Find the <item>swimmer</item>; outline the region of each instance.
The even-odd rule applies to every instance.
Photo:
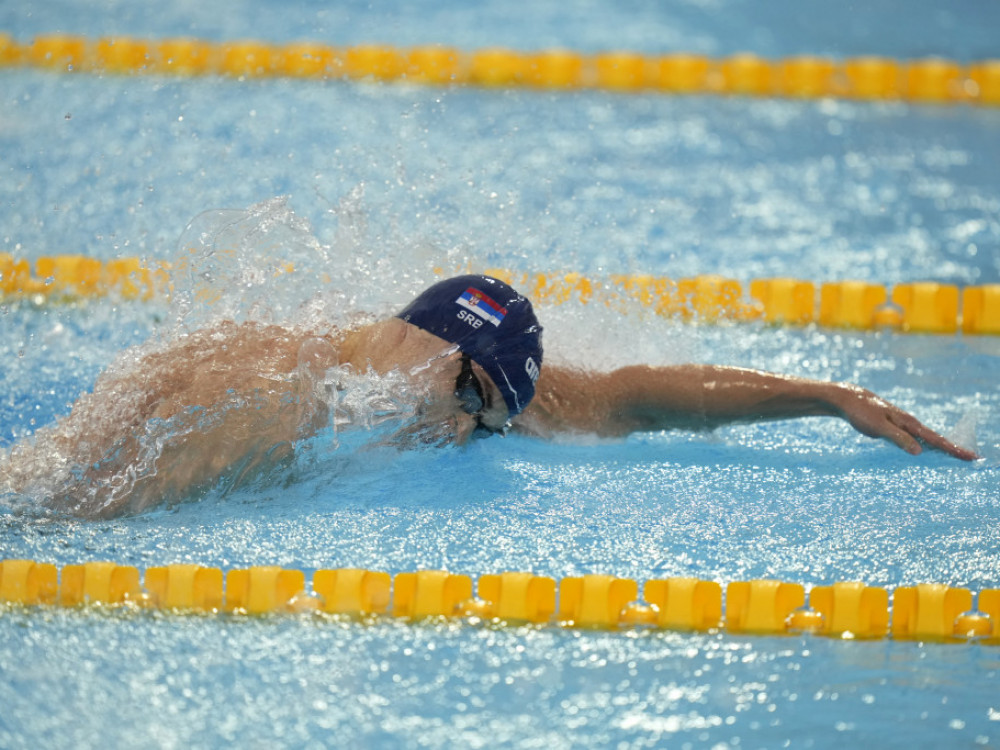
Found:
[[[868,437],[885,439],[914,456],[927,446],[968,462],[978,457],[926,427],[914,417],[860,387],[733,367],[708,365],[628,366],[604,374],[542,364],[542,331],[529,301],[499,279],[470,274],[435,283],[395,316],[349,330],[319,333],[269,325],[227,323],[184,337],[164,349],[145,354],[128,352],[118,366],[99,377],[92,393],[82,396],[65,419],[41,432],[30,445],[17,446],[0,466],[0,489],[31,494],[31,481],[43,462],[51,475],[54,455],[68,481],[48,499],[50,505],[82,516],[105,517],[138,512],[158,504],[175,502],[223,480],[234,486],[248,476],[288,460],[298,442],[330,424],[329,406],[314,390],[328,370],[399,377],[422,393],[413,421],[395,437],[399,444],[464,444],[473,439],[516,432],[545,439],[573,432],[616,438],[642,431],[711,429],[722,425],[815,416],[839,417]]]

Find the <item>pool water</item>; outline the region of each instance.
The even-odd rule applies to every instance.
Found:
[[[334,277],[325,312],[336,318],[336,303],[383,315],[433,278],[435,266],[687,276],[715,272],[741,280],[788,274],[818,282],[852,277],[887,285],[925,279],[964,285],[1000,282],[1000,110],[894,104],[444,89],[307,82],[105,77],[4,70],[0,114],[0,251],[28,258],[60,253],[171,259],[190,220],[206,211],[266,204],[290,221],[288,254]],[[458,449],[399,453],[362,437],[320,435],[278,479],[109,522],[51,516],[19,498],[0,506],[0,558],[28,558],[63,565],[101,559],[144,568],[186,561],[225,569],[274,564],[306,571],[346,566],[397,572],[439,567],[471,575],[518,569],[558,578],[600,572],[639,580],[684,574],[721,582],[771,577],[812,586],[853,579],[888,588],[933,581],[977,590],[1000,587],[999,339],[697,324],[575,302],[540,308],[548,360],[606,369],[630,363],[714,362],[861,383],[983,454],[971,467],[932,452],[914,458],[829,420],[732,427],[705,434],[650,434],[621,441],[494,439]],[[358,622],[313,616],[240,618],[107,610],[12,609],[0,614],[0,747],[444,747],[893,747],[992,746],[1000,743],[1000,649],[988,645],[495,626],[450,622]],[[457,3],[317,6],[256,2],[227,5],[173,3],[151,18],[136,4],[104,2],[100,11],[56,2],[0,8],[0,27],[23,39],[50,32],[323,41],[657,51],[922,55],[933,53],[964,61],[997,56],[998,11],[975,3],[841,9],[776,3],[765,9],[726,0],[658,4],[589,3],[568,16],[562,4],[487,4],[476,14]],[[60,416],[124,348],[198,324],[206,312],[163,300],[142,304],[108,299],[81,304],[2,304],[0,316],[0,448],[6,450]],[[204,281],[223,291],[222,307],[244,317],[286,318],[308,307],[314,287],[277,280],[244,289],[238,268],[221,265]]]

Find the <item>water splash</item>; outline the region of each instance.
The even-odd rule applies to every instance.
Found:
[[[182,233],[171,267],[171,309],[175,326],[180,329],[196,330],[221,321],[294,324],[337,323],[346,310],[357,309],[349,290],[358,286],[358,272],[349,251],[338,253],[318,241],[307,221],[295,215],[284,198],[275,198],[241,210],[211,210],[198,215]]]
[[[360,249],[367,233],[361,191],[344,199],[336,240],[330,246],[319,243],[307,222],[294,214],[283,197],[240,210],[207,211],[194,219],[183,233],[172,266],[167,320],[147,342],[123,350],[74,406],[71,414],[14,445],[0,460],[0,504],[23,509],[35,506],[90,517],[140,512],[156,505],[171,504],[209,489],[224,492],[255,482],[272,481],[295,469],[296,453],[307,450],[310,462],[323,461],[338,451],[356,452],[387,441],[397,431],[411,435],[426,394],[399,373],[356,372],[339,361],[335,342],[341,332],[369,322],[395,305],[409,281],[377,276],[378,266],[387,261]],[[341,438],[346,431],[362,434],[343,445]],[[436,442],[417,430],[418,444]]]

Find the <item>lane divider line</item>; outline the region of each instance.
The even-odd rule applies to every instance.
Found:
[[[439,569],[396,573],[349,568],[316,570],[309,586],[304,571],[268,565],[228,571],[186,563],[147,568],[143,577],[136,567],[103,561],[63,566],[22,559],[0,560],[0,601],[15,606],[120,606],[218,614],[247,615],[314,612],[359,617],[381,616],[417,621],[429,618],[462,618],[484,621],[613,630],[638,627],[688,631],[724,631],[742,634],[811,633],[835,638],[969,640],[1000,646],[1000,589],[984,589],[975,597],[969,589],[933,583],[887,589],[858,582],[839,582],[807,589],[801,584],[767,579],[730,582],[725,588],[717,582],[684,577],[648,580],[640,587],[636,580],[596,574],[556,579],[527,572],[507,572],[479,575],[474,591],[472,577]]]
[[[831,328],[941,334],[1000,335],[1000,284],[963,287],[933,282],[906,283],[889,287],[864,281],[846,280],[820,283],[791,278],[755,279],[745,287],[739,281],[711,274],[675,280],[649,275],[613,275],[599,280],[576,273],[526,273],[494,268],[484,270],[519,289],[539,305],[557,305],[572,301],[584,304],[598,302],[625,312],[637,305],[658,315],[705,322],[732,321],[758,321],[773,325],[800,326],[815,324]],[[67,255],[39,257],[34,263],[0,252],[0,300],[25,300],[38,305],[113,295],[126,300],[147,300],[170,293],[171,281],[169,263],[143,263],[137,258],[121,258],[103,262],[86,256]],[[289,263],[280,273],[294,273],[294,267]],[[445,269],[434,269],[441,276]]]
[[[0,32],[0,67],[24,66],[52,71],[126,75],[223,76],[239,79],[278,77],[303,79],[393,82],[402,81],[422,85],[455,85],[552,90],[600,90],[625,93],[701,94],[810,99],[833,97],[872,101],[906,101],[914,103],[1000,105],[1000,59],[990,59],[963,64],[940,56],[902,61],[880,56],[861,56],[838,60],[823,56],[805,55],[773,60],[746,53],[717,58],[691,53],[644,54],[630,51],[577,52],[564,49],[521,51],[498,47],[466,51],[443,45],[401,47],[379,44],[337,46],[308,41],[278,43],[249,39],[217,42],[194,38],[149,39],[124,36],[93,38],[70,34],[44,34],[22,43],[8,33]]]

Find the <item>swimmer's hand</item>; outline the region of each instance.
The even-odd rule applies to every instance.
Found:
[[[839,394],[830,400],[841,411],[841,416],[859,432],[869,437],[886,439],[913,456],[922,453],[922,443],[962,460],[971,461],[980,458],[975,452],[959,446],[926,426],[913,416],[865,389],[851,385],[838,385]]]

